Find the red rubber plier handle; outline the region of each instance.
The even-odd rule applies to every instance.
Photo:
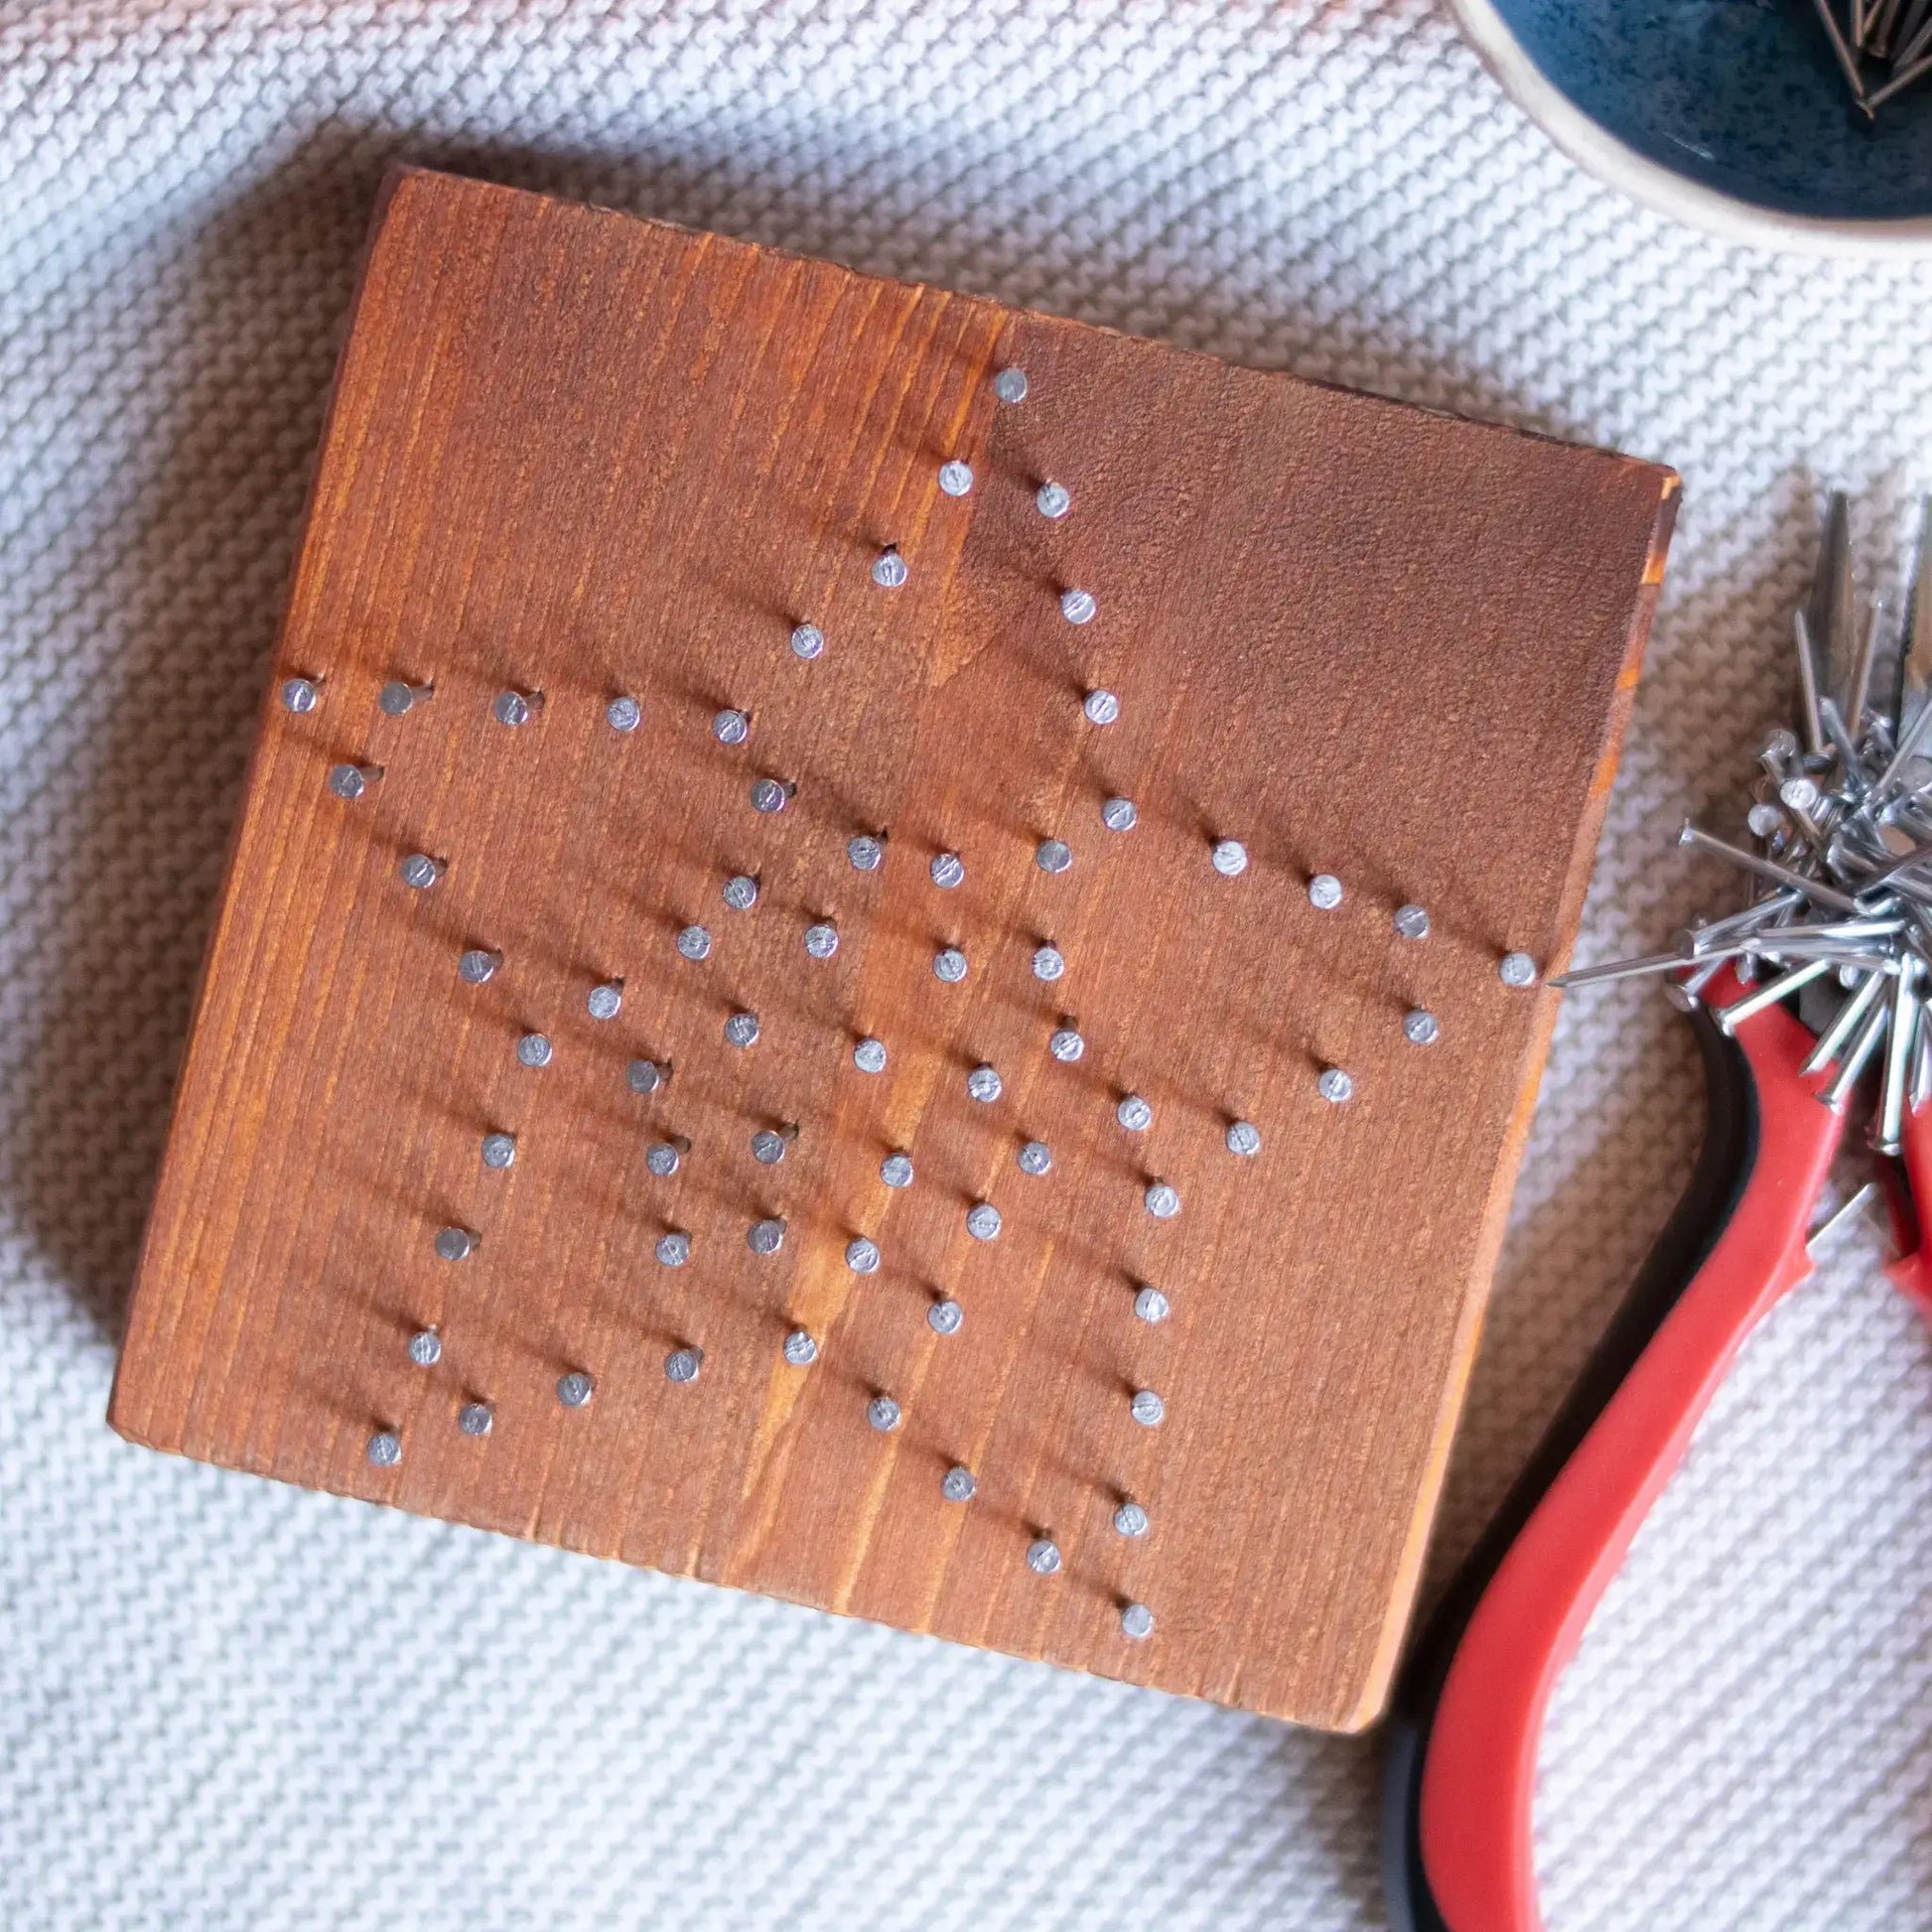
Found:
[[[1813,1096],[1826,1077],[1801,1072],[1816,1039],[1789,1010],[1773,1005],[1726,1036],[1701,1008],[1694,1014],[1711,1095],[1707,1134],[1691,1185],[1572,1395],[1423,1635],[1396,1694],[1386,1791],[1385,1877],[1396,1932],[1541,1932],[1531,1842],[1535,1770],[1548,1700],[1591,1613],[1750,1330],[1778,1299],[1810,1273],[1806,1239],[1846,1122]],[[1922,1122],[1907,1113],[1903,1149],[1906,1188],[1893,1187],[1894,1222],[1907,1255],[1889,1272],[1932,1311],[1932,1272],[1906,1201],[1932,1201],[1932,1107]],[[1720,1005],[1733,983],[1728,971],[1709,991]]]

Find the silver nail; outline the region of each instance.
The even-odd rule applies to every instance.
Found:
[[[1054,1032],[1048,1040],[1049,1050],[1055,1059],[1064,1063],[1071,1063],[1081,1058],[1085,1049],[1084,1039],[1077,1030],[1070,1027],[1061,1027]]]
[[[796,1129],[773,1130],[767,1128],[756,1131],[751,1140],[751,1151],[755,1160],[763,1165],[776,1165],[784,1159],[791,1141],[796,1138]]]
[[[1003,1221],[1000,1211],[992,1204],[982,1201],[974,1204],[968,1211],[966,1218],[967,1231],[975,1240],[991,1241],[997,1238],[1002,1231]]]
[[[625,1074],[626,1083],[631,1091],[640,1095],[648,1095],[669,1079],[669,1066],[659,1064],[647,1059],[638,1058],[628,1062]]]
[[[672,1142],[664,1141],[650,1144],[646,1149],[645,1158],[647,1170],[653,1175],[662,1178],[671,1177],[678,1173],[681,1163],[680,1149]]]
[[[725,881],[722,890],[723,900],[730,909],[741,911],[749,910],[756,904],[759,890],[758,879],[749,875],[733,875]]]
[[[320,694],[320,680],[297,676],[284,679],[280,689],[280,701],[289,712],[300,715],[316,710]]]
[[[755,781],[750,792],[750,801],[755,811],[766,815],[783,812],[795,788],[767,775]]]
[[[1413,903],[1406,903],[1398,907],[1392,918],[1393,929],[1398,936],[1408,939],[1417,940],[1427,937],[1430,930],[1429,914],[1424,907]]]
[[[790,646],[794,654],[803,660],[810,661],[820,656],[825,648],[824,632],[816,625],[808,622],[800,622],[794,626],[790,634]]]
[[[730,1015],[725,1022],[723,1032],[726,1042],[736,1047],[748,1048],[759,1040],[760,1030],[757,1014],[741,1010]]]
[[[1151,1635],[1155,1626],[1154,1615],[1147,1605],[1139,1602],[1132,1602],[1123,1607],[1121,1614],[1121,1627],[1124,1635],[1133,1640],[1143,1640]]]
[[[835,956],[839,946],[839,934],[836,925],[829,921],[820,921],[807,926],[804,935],[804,946],[808,956],[818,960],[826,960]]]
[[[512,729],[527,724],[543,701],[541,693],[520,691],[512,688],[501,691],[492,702],[492,715],[499,724]]]
[[[963,1310],[960,1304],[950,1299],[943,1299],[932,1304],[928,1310],[927,1316],[928,1324],[936,1334],[949,1335],[957,1332],[963,1321]]]
[[[1213,845],[1210,857],[1214,870],[1223,877],[1232,878],[1240,876],[1248,868],[1249,856],[1243,843],[1233,839],[1220,839]]]
[[[816,1361],[819,1351],[818,1343],[808,1331],[802,1328],[796,1328],[787,1333],[782,1346],[783,1358],[790,1365],[796,1367],[810,1366]]]
[[[681,929],[676,938],[676,949],[683,958],[695,962],[704,961],[712,950],[712,938],[707,928],[700,924],[693,923]]]
[[[1025,400],[1029,392],[1029,380],[1024,370],[1016,366],[1007,366],[998,371],[993,378],[993,388],[1000,401],[1009,404],[1016,404]]]
[[[1171,1311],[1171,1300],[1160,1290],[1150,1285],[1144,1285],[1137,1291],[1135,1299],[1135,1313],[1140,1319],[1151,1324],[1157,1324],[1167,1319]]]
[[[1354,1089],[1351,1076],[1339,1067],[1328,1067],[1321,1072],[1317,1080],[1317,1090],[1322,1098],[1334,1104],[1346,1103],[1352,1096]]]
[[[953,460],[942,465],[938,473],[938,485],[943,492],[952,497],[963,497],[970,492],[974,482],[974,474],[970,466],[963,461]]]
[[[1035,501],[1038,513],[1050,520],[1059,520],[1068,513],[1071,503],[1070,491],[1063,485],[1050,481],[1040,484],[1035,493]]]
[[[875,560],[871,569],[872,580],[880,587],[890,589],[898,588],[906,582],[908,571],[906,563],[896,547],[888,546]]]
[[[1148,1535],[1150,1523],[1147,1511],[1139,1503],[1128,1501],[1121,1504],[1115,1511],[1112,1519],[1115,1531],[1124,1538],[1140,1538]]]
[[[459,977],[465,984],[480,985],[488,982],[501,967],[503,955],[499,952],[483,949],[470,949],[461,954],[458,964]]]
[[[515,1159],[516,1143],[512,1135],[502,1132],[491,1132],[483,1138],[481,1150],[483,1166],[493,1171],[507,1170]]]
[[[1032,957],[1032,970],[1035,977],[1045,983],[1052,983],[1062,978],[1066,970],[1066,963],[1063,954],[1052,944],[1042,944],[1035,949]]]
[[[473,1231],[460,1226],[448,1226],[439,1230],[434,1241],[435,1252],[443,1260],[455,1262],[465,1260],[473,1254],[479,1244],[480,1237]]]
[[[666,1267],[678,1267],[687,1264],[692,1250],[692,1241],[689,1233],[682,1230],[670,1230],[660,1237],[655,1244],[654,1252],[658,1261]]]
[[[883,1041],[873,1036],[866,1036],[857,1041],[853,1050],[854,1065],[862,1072],[869,1074],[882,1074],[888,1063],[888,1049]]]
[[[1414,1044],[1425,1045],[1435,1043],[1440,1037],[1440,1026],[1435,1016],[1426,1010],[1416,1009],[1405,1015],[1403,1029],[1406,1037]]]
[[[331,768],[328,779],[329,789],[340,798],[350,801],[360,798],[371,785],[379,781],[383,774],[383,767],[369,764],[340,763]]]
[[[1036,848],[1035,862],[1039,869],[1049,874],[1061,874],[1072,866],[1073,857],[1070,847],[1062,841],[1050,838],[1040,842]]]
[[[1061,1552],[1049,1538],[1037,1538],[1029,1546],[1026,1559],[1029,1569],[1035,1575],[1046,1577],[1056,1574],[1062,1567]]]
[[[968,1502],[976,1495],[977,1481],[972,1471],[963,1465],[955,1464],[946,1471],[941,1484],[942,1493],[947,1500],[955,1502]]]
[[[1225,1132],[1224,1143],[1229,1153],[1244,1158],[1255,1156],[1259,1153],[1262,1143],[1260,1131],[1254,1124],[1244,1120],[1237,1120],[1230,1123]]]
[[[883,1183],[894,1188],[903,1188],[911,1185],[914,1179],[914,1165],[910,1157],[901,1151],[890,1154],[881,1164],[880,1174]]]
[[[1149,1185],[1143,1197],[1148,1213],[1159,1219],[1172,1219],[1180,1211],[1180,1200],[1177,1190],[1169,1183],[1158,1180]]]
[[[1336,908],[1343,902],[1344,889],[1338,878],[1330,874],[1322,873],[1313,876],[1309,883],[1308,896],[1311,902],[1317,909],[1328,910]]]
[[[1136,1423],[1149,1428],[1157,1427],[1164,1421],[1166,1413],[1165,1403],[1161,1396],[1152,1390],[1142,1389],[1134,1393],[1130,1406],[1131,1416]]]
[[[930,863],[929,874],[934,885],[944,890],[954,890],[964,882],[965,868],[958,854],[949,851],[937,854]]]
[[[1097,613],[1097,604],[1092,594],[1084,589],[1069,588],[1062,591],[1059,598],[1060,613],[1065,621],[1077,626],[1091,621]]]
[[[964,980],[968,972],[968,964],[965,954],[957,948],[947,947],[935,954],[932,961],[932,969],[936,978],[947,984],[955,984]]]
[[[404,884],[415,890],[428,890],[436,885],[448,870],[445,862],[423,853],[413,853],[405,856],[398,866],[398,875]]]
[[[899,1428],[902,1418],[902,1413],[899,1404],[889,1395],[881,1394],[873,1397],[868,1405],[867,1418],[871,1427],[881,1433],[892,1433]]]
[[[665,1358],[665,1372],[667,1379],[676,1384],[688,1384],[696,1381],[700,1375],[705,1351],[695,1346],[684,1346],[670,1351]]]
[[[1052,1162],[1050,1149],[1046,1143],[1035,1140],[1027,1142],[1018,1150],[1017,1163],[1023,1172],[1031,1175],[1042,1175],[1049,1172]]]
[[[1101,815],[1103,823],[1110,831],[1123,832],[1134,829],[1138,820],[1137,808],[1131,799],[1121,796],[1112,796],[1103,801]]]
[[[778,1252],[782,1246],[786,1225],[782,1218],[768,1217],[755,1222],[748,1231],[747,1243],[753,1253],[761,1257],[767,1257]]]
[[[989,1064],[982,1063],[971,1070],[967,1077],[967,1089],[970,1097],[983,1103],[990,1103],[998,1100],[1003,1090],[1003,1083],[997,1070]]]
[[[593,1020],[608,1021],[618,1016],[622,1004],[622,981],[613,981],[599,984],[590,989],[586,999],[587,1012]]]
[[[1712,1017],[1725,1035],[1733,1035],[1741,1025],[1780,1000],[1833,970],[1833,961],[1814,959],[1772,979],[1743,997],[1712,1012]]]
[[[1153,1111],[1150,1103],[1144,1097],[1130,1092],[1121,1098],[1116,1107],[1116,1117],[1119,1125],[1130,1132],[1144,1132],[1152,1126]]]
[[[855,1274],[866,1275],[877,1272],[881,1264],[881,1252],[877,1244],[868,1237],[856,1237],[847,1244],[845,1258],[848,1269]]]
[[[369,1438],[366,1448],[366,1457],[371,1464],[380,1467],[394,1466],[400,1461],[402,1452],[400,1440],[394,1432],[382,1431],[376,1433]]]
[[[641,707],[637,699],[627,694],[612,699],[607,706],[607,722],[611,729],[621,733],[628,733],[637,729],[641,721]]]
[[[378,695],[378,707],[387,717],[400,718],[419,705],[428,702],[433,695],[434,687],[429,684],[417,685],[401,680],[394,680],[384,684]]]
[[[488,1403],[475,1402],[464,1405],[459,1411],[458,1426],[462,1433],[473,1438],[482,1438],[490,1434],[493,1426],[493,1411]]]
[[[549,1037],[537,1033],[526,1033],[519,1037],[516,1047],[516,1057],[521,1065],[531,1068],[539,1068],[548,1064],[553,1056],[553,1046]]]
[[[860,833],[849,839],[847,849],[849,862],[854,870],[864,873],[877,870],[884,863],[884,846],[882,838]]]
[[[1097,726],[1109,726],[1117,722],[1120,715],[1120,703],[1115,693],[1104,689],[1094,689],[1086,692],[1082,706],[1083,712],[1088,721]]]
[[[720,744],[733,747],[744,744],[749,738],[751,730],[751,719],[749,715],[735,708],[728,707],[716,712],[712,724],[713,735]]]
[[[427,1367],[434,1366],[441,1358],[443,1347],[440,1337],[434,1329],[423,1329],[412,1335],[408,1344],[408,1353],[411,1361],[418,1366]]]
[[[573,1370],[563,1375],[556,1384],[556,1391],[559,1402],[567,1408],[582,1408],[591,1401],[595,1387],[593,1377],[581,1370]]]

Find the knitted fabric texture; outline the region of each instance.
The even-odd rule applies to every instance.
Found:
[[[163,1458],[118,1443],[101,1421],[117,1331],[330,374],[376,183],[399,156],[466,169],[1675,463],[1686,502],[1579,954],[1647,949],[1735,888],[1668,847],[1686,811],[1735,813],[1757,737],[1787,706],[1787,612],[1804,585],[1820,487],[1853,488],[1867,577],[1888,585],[1932,451],[1932,267],[1818,265],[1722,246],[1639,210],[1577,172],[1501,97],[1444,16],[1417,0],[1072,6],[1045,0],[672,0],[664,4],[0,3],[0,1923],[10,1928],[1201,1928],[1343,1932],[1382,1924],[1374,1741],[1305,1735],[1261,1721]],[[1591,1627],[1552,1712],[1539,1800],[1539,1863],[1551,1932],[1901,1927],[1932,1914],[1932,1344],[1880,1276],[1877,1233],[1850,1236],[1751,1343]],[[1696,1147],[1700,1088],[1685,1028],[1654,995],[1624,990],[1565,1002],[1439,1536],[1438,1578],[1500,1494],[1661,1224]]]

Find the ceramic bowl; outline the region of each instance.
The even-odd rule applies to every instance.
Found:
[[[1661,211],[1734,240],[1815,253],[1875,256],[1932,256],[1932,78],[1897,95],[1868,117],[1856,105],[1811,0],[1451,0],[1465,33],[1506,89],[1566,152],[1593,174]]]

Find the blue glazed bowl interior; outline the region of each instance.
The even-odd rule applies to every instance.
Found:
[[[1897,220],[1932,214],[1932,75],[1883,104],[1870,119],[1855,104],[1811,0],[1494,0],[1498,12],[1529,59],[1578,108],[1629,147],[1690,181],[1762,207],[1825,219]]]

